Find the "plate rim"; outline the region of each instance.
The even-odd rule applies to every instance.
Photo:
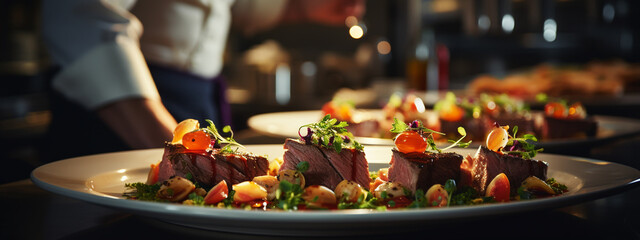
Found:
[[[459,206],[436,209],[432,208],[403,210],[396,210],[380,212],[367,210],[307,211],[290,212],[286,211],[249,211],[238,209],[221,209],[213,208],[209,209],[198,206],[190,206],[152,202],[137,201],[99,195],[90,193],[91,189],[87,191],[81,191],[54,184],[40,178],[40,174],[53,164],[66,164],[91,158],[95,161],[107,161],[101,158],[145,152],[153,153],[158,152],[158,162],[163,149],[147,149],[89,155],[62,160],[46,164],[33,170],[31,174],[31,180],[37,186],[54,193],[94,204],[132,212],[144,216],[160,219],[182,225],[188,225],[205,229],[226,231],[223,229],[216,229],[210,225],[204,226],[194,225],[184,218],[188,217],[194,220],[237,221],[248,221],[295,222],[299,224],[329,224],[351,223],[355,221],[376,224],[380,224],[391,221],[429,221],[450,220],[458,218],[481,217],[494,214],[487,214],[487,212],[497,212],[504,214],[556,208],[567,206],[616,194],[640,186],[640,170],[622,164],[594,159],[554,154],[539,154],[551,158],[564,158],[570,161],[585,161],[589,163],[605,163],[634,172],[635,176],[628,176],[631,180],[624,183],[616,183],[615,186],[590,192],[559,196],[551,198],[495,204],[487,204],[480,206]],[[268,235],[275,234],[277,229],[254,229],[255,233]],[[280,229],[276,234],[305,234],[310,232],[291,231]],[[283,147],[279,144],[257,144],[248,146]],[[368,146],[365,148],[383,148],[383,146]],[[86,182],[90,178],[85,178],[83,186],[87,187]],[[119,168],[115,165],[113,171]],[[367,217],[363,218],[363,212]]]
[[[561,148],[567,146],[573,146],[583,144],[593,145],[600,144],[638,135],[640,135],[640,120],[625,117],[602,115],[592,115],[599,124],[610,122],[625,123],[634,125],[634,128],[619,132],[611,136],[597,137],[590,137],[575,139],[554,139],[537,142],[537,146],[544,148]],[[246,121],[249,128],[261,134],[273,137],[287,138],[290,137],[298,137],[284,134],[280,134],[257,127],[260,124],[256,123],[262,118],[269,116],[277,116],[285,114],[305,114],[321,116],[321,110],[301,110],[297,111],[292,111],[272,112],[257,114],[252,116]],[[393,141],[389,139],[369,137],[360,137],[356,136],[355,138],[364,145],[376,145],[385,146],[392,145]],[[383,111],[380,109],[358,109],[357,111],[371,112],[372,111]]]

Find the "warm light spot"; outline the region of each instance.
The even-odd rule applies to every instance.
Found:
[[[480,112],[478,111],[474,111],[472,115],[473,115],[473,118],[477,118],[476,119],[480,117]]]
[[[390,53],[391,51],[391,46],[389,42],[385,41],[379,41],[377,45],[377,50],[379,54],[385,55]]]
[[[349,32],[350,36],[355,39],[359,39],[364,36],[364,31],[361,26],[355,25],[351,27],[350,26]]]
[[[459,9],[459,6],[458,1],[454,0],[436,0],[432,2],[431,7],[432,11],[436,13],[444,13],[451,12],[455,11]]]
[[[119,173],[125,173],[126,171],[126,169],[120,169],[115,172]]]
[[[120,179],[121,182],[124,182],[129,179],[128,176],[124,175],[126,176],[122,176]]]
[[[358,24],[358,21],[357,17],[353,16],[350,16],[345,19],[345,24],[347,27],[351,27]]]

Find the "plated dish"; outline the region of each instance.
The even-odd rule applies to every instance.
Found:
[[[537,155],[538,159],[548,162],[550,166],[548,175],[567,185],[570,191],[561,196],[543,199],[477,206],[376,212],[378,211],[356,210],[297,212],[274,212],[248,211],[233,209],[217,209],[159,203],[126,200],[122,198],[125,182],[142,182],[146,180],[150,164],[156,163],[163,153],[162,149],[154,149],[103,154],[69,159],[44,165],[33,171],[32,178],[35,184],[52,192],[101,205],[112,207],[182,225],[220,231],[278,235],[327,235],[369,233],[378,226],[379,231],[385,231],[389,226],[400,228],[413,226],[439,220],[450,220],[458,218],[490,216],[500,213],[513,213],[560,207],[617,193],[637,185],[640,181],[640,171],[623,165],[590,159],[544,154]],[[371,169],[386,167],[392,154],[388,147],[369,146],[364,149]],[[281,145],[249,145],[246,150],[272,158],[283,155],[284,150]],[[471,154],[474,149],[455,149],[462,155]]]
[[[541,140],[535,144],[539,147],[545,148],[548,153],[551,149],[575,146],[599,144],[622,138],[631,136],[640,133],[640,121],[634,119],[618,117],[597,115],[593,117],[598,124],[599,128],[594,137],[577,138],[569,139]],[[320,110],[312,110],[308,111],[298,111],[267,113],[256,115],[249,118],[248,123],[249,127],[255,131],[266,135],[285,138],[290,137],[298,137],[298,127],[309,122],[314,122],[321,118],[322,114]],[[393,140],[384,138],[361,137],[356,135],[356,139],[361,143],[367,145],[393,145]],[[380,115],[382,110],[365,109],[367,110],[358,110],[364,115],[371,116]],[[470,146],[477,146],[475,142]],[[285,122],[281,119],[287,119]]]

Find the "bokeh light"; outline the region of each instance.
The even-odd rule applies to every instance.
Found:
[[[379,54],[385,55],[390,53],[391,51],[391,46],[389,42],[384,40],[379,42],[378,42],[377,46],[377,50]]]
[[[349,31],[349,35],[353,38],[355,39],[359,39],[363,37],[364,33],[364,30],[359,25],[355,25],[351,27],[350,27]]]

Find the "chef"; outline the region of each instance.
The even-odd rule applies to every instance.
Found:
[[[53,73],[51,79],[51,101],[52,119],[46,145],[50,147],[44,157],[54,160],[81,155],[130,149],[162,147],[164,141],[172,138],[172,132],[178,121],[188,118],[196,118],[203,124],[205,119],[212,119],[218,126],[230,124],[230,109],[226,101],[224,80],[220,75],[222,67],[222,57],[232,19],[246,33],[251,34],[284,22],[312,21],[327,24],[343,24],[346,17],[353,16],[360,17],[364,11],[363,0],[311,0],[307,1],[289,0],[122,0],[44,0],[42,5],[43,35],[46,46],[58,70]]]

